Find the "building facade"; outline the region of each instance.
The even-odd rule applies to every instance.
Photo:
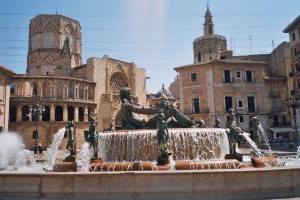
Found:
[[[18,74],[13,77],[11,85],[10,110],[9,115],[10,120],[9,125],[9,130],[20,133],[27,148],[33,147],[35,143],[36,131],[38,132],[38,142],[42,143],[43,147],[47,147],[52,142],[53,136],[60,129],[67,126],[68,122],[72,120],[75,122],[75,129],[77,146],[84,142],[84,137],[90,126],[89,117],[92,113],[96,118],[97,129],[99,132],[109,127],[110,122],[115,123],[117,127],[120,126],[118,111],[120,106],[119,91],[122,87],[127,86],[132,88],[134,97],[137,103],[146,104],[146,94],[145,69],[137,67],[134,63],[130,63],[104,56],[103,58],[89,58],[86,64],[82,64],[82,38],[81,27],[78,21],[69,18],[61,15],[38,15],[30,21],[29,32],[29,45],[27,61],[27,74]],[[61,147],[64,148],[68,139],[64,139]]]
[[[270,69],[277,64],[270,63],[272,59],[270,54],[243,56],[233,56],[232,51],[227,50],[226,37],[214,34],[214,26],[210,10],[208,7],[205,16],[204,31],[204,35],[194,40],[194,63],[192,64],[181,66],[175,68],[179,75],[178,82],[179,82],[180,104],[180,110],[185,114],[197,121],[203,119],[209,127],[213,127],[216,119],[220,119],[222,127],[226,127],[228,112],[230,108],[236,109],[238,114],[238,125],[246,132],[252,132],[252,128],[250,120],[254,116],[258,117],[263,128],[267,131],[269,127],[280,126],[288,127],[290,132],[288,113],[286,109],[285,101],[287,97],[286,83],[287,79],[285,70],[280,75],[270,73]],[[270,130],[270,138],[274,138],[274,133]],[[281,72],[281,67],[277,66],[277,70]],[[279,132],[275,132],[275,138]],[[279,63],[279,55],[278,58],[276,62]]]
[[[300,108],[299,110],[300,104],[300,15],[282,31],[285,33],[288,33],[289,35],[290,50],[291,58],[291,75],[293,78],[293,89],[289,91],[289,100],[290,98],[289,104],[291,116],[294,120],[293,121],[293,127],[294,127],[297,134],[298,142],[298,146],[299,144],[300,138],[297,129],[300,124]]]
[[[8,132],[9,112],[9,107],[10,89],[10,83],[12,78],[15,74],[14,72],[8,69],[3,66],[0,66],[0,133],[3,132]]]

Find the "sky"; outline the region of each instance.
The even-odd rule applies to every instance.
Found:
[[[166,88],[175,80],[177,75],[173,68],[193,63],[193,43],[194,39],[203,35],[204,16],[208,5],[213,17],[213,21],[216,34],[225,36],[227,40],[227,49],[233,50],[234,55],[242,55],[271,53],[272,49],[288,39],[288,34],[282,32],[300,13],[300,4],[295,0],[211,0],[207,1],[201,0],[69,0],[1,0],[0,15],[0,65],[10,69],[19,74],[25,74],[27,65],[28,40],[30,19],[39,14],[60,14],[79,21],[82,29],[82,56],[84,65],[88,58],[95,57],[102,58],[105,54],[112,58],[128,62],[133,62],[139,67],[146,69],[147,83],[147,92],[154,93],[160,90],[163,83]]]

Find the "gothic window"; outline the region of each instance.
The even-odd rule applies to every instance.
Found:
[[[69,84],[69,88],[68,93],[69,91],[68,97],[70,98],[74,98],[75,82],[74,84],[74,82],[70,82]]]
[[[110,80],[110,88],[112,93],[115,94],[119,94],[119,92],[122,88],[127,87],[128,87],[128,85],[123,77],[119,74],[113,74]]]
[[[209,35],[212,35],[212,27],[209,27]]]
[[[57,33],[55,32],[47,32],[43,33],[43,48],[57,48]]]
[[[62,99],[63,97],[63,92],[64,86],[62,82],[60,81],[56,83],[56,98]]]
[[[85,84],[81,83],[79,85],[79,99],[84,99],[84,85]]]
[[[49,55],[47,56],[46,56],[42,62],[42,66],[41,75],[53,75],[53,71],[56,66],[56,62],[54,58],[55,57],[53,57]]]

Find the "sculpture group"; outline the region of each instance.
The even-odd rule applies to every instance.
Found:
[[[170,136],[167,128],[206,128],[207,126],[202,119],[197,123],[187,117],[175,108],[167,99],[162,99],[157,108],[151,107],[146,108],[144,107],[135,105],[133,100],[132,91],[130,88],[126,87],[120,90],[120,95],[121,105],[120,112],[122,119],[122,130],[143,129],[156,129],[157,133],[157,140],[160,151],[159,159],[164,159],[169,158],[173,153],[168,149]],[[229,109],[229,119],[227,123],[227,134],[229,143],[230,155],[237,155],[236,149],[239,136],[243,133],[243,130],[237,126],[237,121],[234,109]],[[85,137],[85,141],[89,143],[89,147],[93,149],[93,155],[92,159],[98,159],[98,134],[96,127],[95,117],[92,113],[89,117],[90,125],[88,133]],[[74,157],[76,153],[76,147],[74,129],[74,123],[72,120],[66,128],[69,134],[68,138],[69,138],[66,148],[70,151],[70,157]],[[257,118],[253,116],[252,122],[254,126],[254,141],[259,145],[261,138],[259,137],[258,128],[259,122]],[[221,128],[220,120],[216,118],[214,128]],[[115,131],[114,123],[111,123],[107,131]]]

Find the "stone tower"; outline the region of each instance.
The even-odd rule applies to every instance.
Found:
[[[29,34],[29,47],[27,61],[27,74],[36,75],[53,75],[54,70],[59,66],[63,66],[67,68],[73,68],[82,64],[82,40],[81,27],[78,21],[72,19],[61,15],[38,15],[30,21]]]
[[[214,24],[212,20],[212,16],[208,5],[207,8],[206,13],[204,17],[205,18],[204,27],[204,35],[195,39],[193,43],[194,53],[194,63],[199,63],[204,62],[215,59],[219,59],[221,58],[220,53],[223,51],[227,50],[227,46],[226,39],[225,37],[220,35],[214,34]]]

